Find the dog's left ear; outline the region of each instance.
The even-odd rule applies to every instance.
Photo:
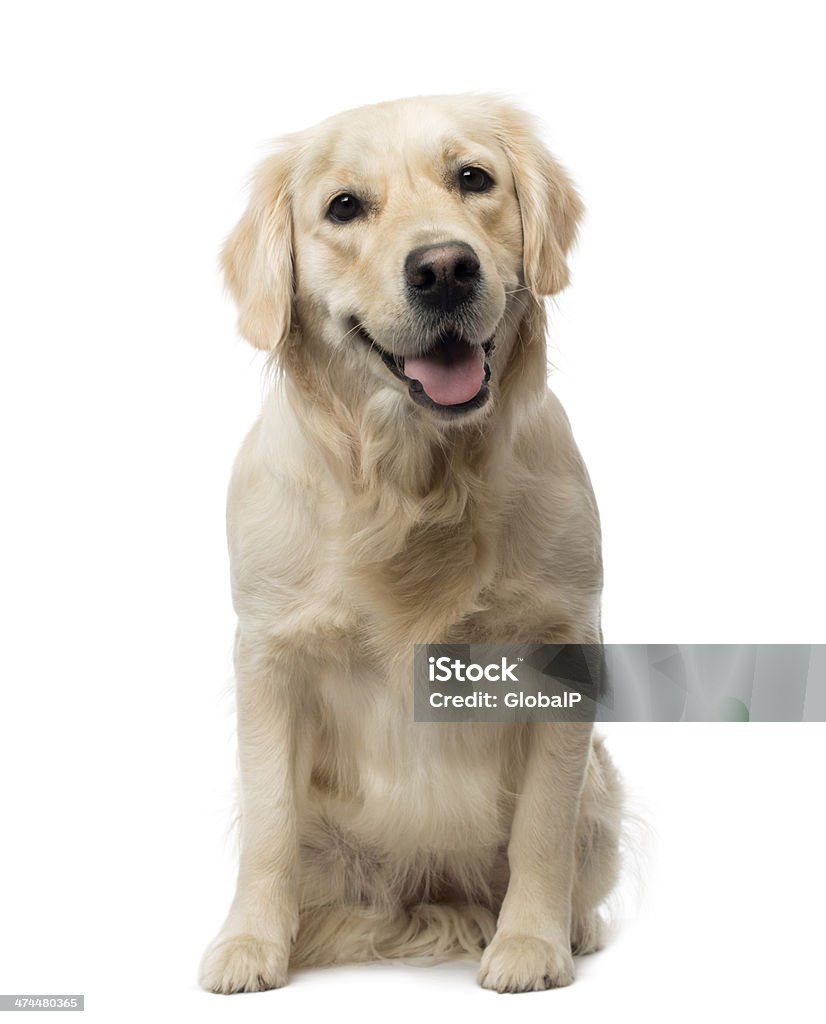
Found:
[[[239,312],[238,324],[240,333],[255,347],[274,351],[289,336],[293,321],[293,291],[292,205],[289,190],[290,157],[287,150],[282,150],[264,161],[255,172],[249,204],[239,223],[226,241],[220,255],[226,284],[237,304]]]
[[[497,109],[497,136],[509,159],[521,212],[523,235],[523,261],[525,282],[536,298],[557,293],[566,287],[569,281],[569,271],[566,256],[576,237],[578,225],[584,212],[583,204],[568,175],[539,140],[534,123],[530,117],[518,109],[502,104]]]

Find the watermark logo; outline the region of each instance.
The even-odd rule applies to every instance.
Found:
[[[826,721],[826,645],[552,645],[544,644],[488,645],[417,645],[414,650],[414,705],[417,722],[699,721]]]
[[[453,659],[449,656],[436,657],[431,655],[428,659],[429,667],[429,681],[434,682],[479,682],[483,680],[490,682],[498,682],[511,681],[515,683],[520,682],[515,674],[517,662],[509,663],[506,657],[502,657],[499,662],[490,664],[466,663],[457,657]]]
[[[422,721],[570,721],[593,720],[594,701],[599,692],[599,649],[579,646],[574,649],[564,645],[425,645],[416,648],[414,674],[416,719]]]

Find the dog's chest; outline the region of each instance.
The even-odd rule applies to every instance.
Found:
[[[427,853],[447,852],[471,843],[476,847],[495,847],[505,839],[511,807],[508,795],[512,788],[517,738],[511,727],[490,725],[481,727],[418,723],[412,719],[413,680],[381,680],[365,665],[320,682],[321,721],[313,775],[317,799],[340,826],[352,832],[364,844],[381,848],[398,844]]]

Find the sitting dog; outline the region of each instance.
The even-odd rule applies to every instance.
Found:
[[[237,889],[227,920],[201,962],[201,985],[222,994],[280,987],[290,967],[397,957],[481,956],[480,984],[511,993],[568,985],[574,978],[574,955],[599,948],[604,927],[599,909],[617,880],[621,796],[616,771],[589,723],[416,724],[413,713],[413,643],[599,643],[602,571],[598,514],[588,477],[564,412],[547,385],[544,297],[563,290],[582,205],[566,174],[541,144],[527,116],[494,97],[420,97],[352,110],[286,139],[257,171],[248,208],[223,249],[222,263],[244,338],[269,353],[276,383],[236,462],[229,495],[228,528],[237,633],[235,653],[241,786],[241,847]]]

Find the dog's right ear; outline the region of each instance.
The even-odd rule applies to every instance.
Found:
[[[291,198],[289,192],[289,153],[285,150],[270,157],[261,164],[255,172],[249,204],[239,223],[224,244],[220,259],[226,284],[239,309],[238,330],[249,342],[261,349],[274,350],[289,336],[292,327],[294,287]]]

